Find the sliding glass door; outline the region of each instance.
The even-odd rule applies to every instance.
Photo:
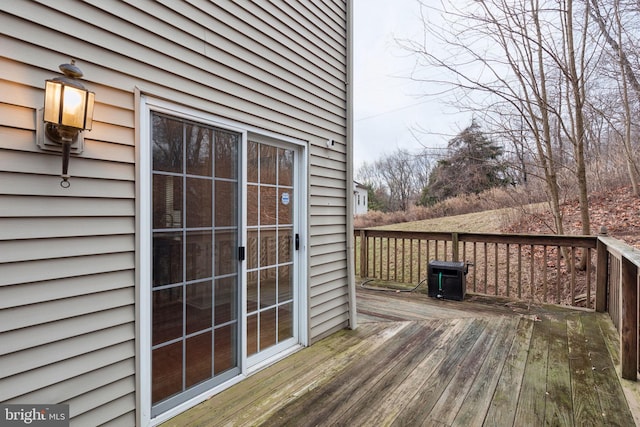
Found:
[[[301,166],[304,151],[302,143],[288,142],[243,130],[237,126],[217,125],[217,121],[193,119],[199,115],[175,113],[165,106],[149,109],[147,157],[144,161],[146,173],[141,198],[147,201],[140,223],[147,224],[141,237],[143,276],[141,312],[146,314],[142,323],[142,339],[146,353],[142,368],[150,396],[150,417],[154,418],[193,398],[204,396],[218,386],[224,387],[259,366],[264,360],[280,357],[299,344],[304,344],[306,283],[302,266],[304,242],[300,235],[305,206],[303,192],[305,175]]]
[[[239,373],[239,264],[237,253],[239,242],[239,149],[242,139],[241,134],[157,113],[152,113],[152,248],[152,401],[154,406],[178,396],[182,400]]]
[[[258,354],[270,354],[292,342],[297,323],[295,319],[296,305],[296,293],[294,284],[296,252],[300,243],[294,222],[296,213],[295,168],[296,151],[292,148],[261,143],[249,140],[247,152],[247,295],[246,301],[247,315],[247,356],[257,361],[263,358]]]

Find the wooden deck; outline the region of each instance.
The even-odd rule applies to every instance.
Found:
[[[166,423],[170,426],[237,426],[241,425],[282,426],[418,426],[588,426],[631,426],[635,424],[612,360],[617,357],[618,337],[607,315],[548,306],[538,306],[474,297],[463,302],[434,300],[421,294],[389,293],[358,290],[359,326],[355,331],[341,331],[254,375]]]

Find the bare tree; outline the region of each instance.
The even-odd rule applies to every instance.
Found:
[[[374,190],[375,195],[379,198],[384,198],[384,210],[390,211],[407,210],[418,198],[420,192],[427,182],[430,170],[429,158],[423,153],[415,154],[406,150],[398,149],[391,154],[384,156],[371,164],[365,164],[358,170],[357,179]]]
[[[619,137],[622,143],[627,167],[628,175],[632,185],[634,195],[640,195],[640,190],[638,182],[640,171],[636,162],[632,145],[632,112],[630,91],[635,92],[636,100],[640,100],[640,84],[638,80],[637,71],[629,59],[630,55],[627,51],[630,44],[624,42],[623,37],[628,34],[623,23],[623,13],[620,0],[614,0],[612,4],[604,4],[595,0],[591,0],[591,7],[590,12],[602,35],[611,49],[610,55],[618,67],[621,78],[618,80],[620,97],[622,101],[623,115],[623,129],[618,131]],[[632,11],[626,14],[638,15]],[[610,109],[603,114],[610,114]]]
[[[558,13],[557,7],[548,7],[535,0],[522,0],[516,1],[494,0],[471,2],[457,7],[449,3],[442,3],[439,11],[422,2],[425,20],[425,37],[422,42],[410,40],[404,41],[404,46],[419,57],[418,71],[435,67],[441,70],[439,74],[442,78],[422,77],[417,73],[414,78],[444,85],[454,97],[453,101],[458,107],[475,111],[478,115],[503,114],[507,111],[515,111],[522,119],[521,132],[533,143],[537,166],[544,174],[550,204],[557,233],[563,233],[562,213],[560,209],[560,192],[557,175],[559,168],[554,148],[553,119],[560,111],[554,103],[562,99],[552,95],[547,85],[549,75],[559,78],[556,64],[560,57],[551,54],[557,51],[550,34],[558,26],[557,15],[554,22],[550,22],[549,15]],[[443,25],[435,25],[427,19],[428,12],[437,12],[442,18]],[[431,45],[432,40],[447,48],[438,52]]]

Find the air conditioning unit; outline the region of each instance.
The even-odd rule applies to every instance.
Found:
[[[431,297],[455,300],[461,301],[464,300],[466,289],[466,275],[469,267],[463,262],[431,261],[428,265],[428,295]]]

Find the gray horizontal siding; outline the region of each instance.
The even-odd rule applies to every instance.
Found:
[[[114,308],[81,316],[64,319],[53,322],[36,325],[30,325],[29,334],[24,334],[22,330],[13,330],[4,333],[5,344],[0,353],[1,354],[11,354],[22,350],[35,348],[43,344],[53,343],[67,339],[71,337],[90,333],[103,328],[111,328],[115,326],[134,322],[134,313],[131,306],[123,305],[122,307]]]
[[[135,425],[135,413],[131,408],[135,408],[135,400],[133,394],[128,395],[117,398],[108,402],[103,402],[103,400],[91,400],[90,403],[103,405],[91,411],[79,413],[70,410],[70,416],[73,417],[73,423],[81,426],[85,425],[87,426],[100,425],[130,426]],[[114,419],[113,414],[124,414]],[[73,399],[70,403],[75,408]]]
[[[318,256],[328,254],[346,252],[346,242],[332,242],[325,244],[314,244],[310,249],[310,256],[315,257],[313,256]]]
[[[61,402],[66,402],[75,397],[90,393],[94,393],[102,387],[125,378],[132,380],[135,373],[135,363],[133,358],[117,361],[101,366],[96,366],[95,369],[62,380],[45,388],[37,389],[8,400],[7,403],[39,403],[51,401],[51,397],[54,396]]]
[[[93,217],[89,218],[85,217],[68,217],[46,218],[39,217],[17,218],[2,218],[2,227],[0,227],[0,240],[14,240],[76,236],[101,236],[113,234],[135,233],[135,222],[133,218],[129,217]]]
[[[85,295],[17,307],[4,309],[0,314],[0,332],[10,331],[48,322],[52,322],[124,306],[130,306],[134,296],[133,288],[128,287],[97,294]]]
[[[346,250],[341,251],[333,252],[320,255],[315,255],[314,260],[317,266],[324,266],[330,264],[335,267],[336,265],[339,269],[346,268]]]
[[[134,212],[134,204],[132,200],[122,199],[87,198],[73,197],[69,196],[65,197],[53,197],[45,196],[35,197],[19,195],[4,195],[0,197],[0,217],[10,218],[13,217],[34,217],[47,216],[51,217],[62,216],[76,216],[80,217],[89,216],[133,216]]]
[[[89,282],[85,277],[81,276],[28,283],[23,281],[19,285],[1,287],[0,309],[25,306],[78,296],[90,295],[107,291],[130,288],[134,282],[134,275],[131,269],[92,275]]]
[[[164,19],[154,21],[154,28],[166,27],[171,38],[150,37],[149,31],[136,31],[135,24],[128,21],[125,33],[120,30],[127,12],[112,8],[123,4],[105,3],[114,10],[109,14],[87,5],[78,4],[78,10],[74,11],[77,18],[58,13],[55,18],[43,23],[54,28],[36,27],[25,22],[21,25],[15,25],[15,17],[0,15],[0,26],[13,26],[15,36],[54,51],[61,46],[77,45],[73,56],[84,58],[83,68],[88,78],[102,79],[101,74],[115,63],[119,64],[119,68],[127,71],[128,75],[113,76],[113,72],[103,78],[123,88],[137,84],[158,92],[175,89],[181,93],[213,100],[225,109],[233,105],[237,110],[232,116],[243,116],[252,111],[256,117],[267,117],[278,123],[295,123],[294,127],[301,129],[320,126],[316,131],[323,134],[327,129],[337,134],[344,133],[344,104],[323,108],[325,90],[301,91],[299,87],[292,95],[279,87],[285,83],[278,76],[286,71],[282,64],[272,64],[272,82],[259,81],[255,76],[256,70],[251,61],[242,61],[243,68],[238,71],[221,62],[216,58],[217,45],[207,44],[213,57],[189,50],[185,46],[193,46],[193,40],[182,32],[180,28],[169,23],[178,17],[165,10]],[[315,58],[305,61],[297,51],[290,49],[287,54],[276,58],[292,58],[296,61],[307,62],[305,68],[321,69],[322,61]],[[31,17],[38,17],[47,12],[47,7],[30,1],[27,13],[20,18],[26,21]],[[40,56],[31,49],[23,47],[21,54],[25,62],[36,62],[44,68],[49,67],[51,63],[41,62]],[[99,39],[102,44],[110,49],[78,44],[78,39]],[[175,86],[166,78],[168,73],[190,76]],[[314,76],[317,86],[322,87],[328,83]],[[10,47],[19,42],[8,39],[1,41]],[[248,25],[239,23],[238,31],[251,29]],[[263,41],[264,33],[258,32],[255,36],[257,40]],[[264,54],[264,45],[260,44],[255,48]],[[11,8],[11,4],[2,4],[3,9]],[[274,40],[279,46],[283,45],[282,40]],[[54,3],[62,8],[66,2]],[[216,28],[216,23],[211,21],[210,28]],[[243,78],[237,78],[240,72]]]
[[[134,135],[132,110],[124,117],[121,106],[110,106],[107,110],[116,123],[97,122],[85,141],[85,152],[80,156],[72,156],[70,163],[71,189],[60,188],[61,156],[40,151],[35,144],[36,110],[42,102],[42,91],[20,82],[3,82],[1,87],[9,88],[0,98],[0,147],[0,266],[0,339],[3,343],[0,354],[0,401],[27,403],[70,403],[75,424],[81,424],[77,415],[108,405],[117,398],[128,404],[117,412],[105,412],[104,422],[128,413],[130,421],[135,409],[134,360],[135,351],[134,266],[135,198]],[[119,397],[110,383],[115,381],[128,386],[120,389]],[[87,426],[100,419],[91,414]],[[85,408],[75,401],[84,395]]]
[[[338,330],[343,329],[348,326],[349,319],[347,298],[345,298],[345,302],[341,304],[334,299],[330,303],[326,303],[316,307],[312,308],[312,312],[316,310],[319,314],[314,317],[318,320],[316,324],[312,325],[311,329],[313,338],[311,342],[315,342]]]
[[[30,371],[44,365],[53,365],[62,361],[74,358],[80,354],[87,354],[95,352],[103,348],[113,346],[129,340],[133,340],[135,336],[132,323],[94,331],[89,334],[85,334],[53,342],[16,353],[7,354],[2,356],[2,366],[0,370],[0,376],[6,377]]]
[[[50,387],[73,376],[80,376],[96,370],[134,357],[134,347],[129,343],[122,343],[61,361],[52,365],[47,365],[16,375],[2,379],[2,386],[0,390],[0,401],[21,401],[27,403],[36,403],[25,397],[30,393],[46,387]],[[110,377],[109,381],[114,380]]]
[[[74,180],[74,190],[77,190],[76,181],[80,181],[79,185],[92,184],[93,190],[80,188],[84,195],[90,195],[94,197],[105,197],[105,193],[95,190],[100,187],[95,184],[111,184],[105,180],[114,180],[121,190],[114,188],[112,192],[116,191],[126,197],[133,197],[134,168],[125,163],[109,162],[73,156],[70,162],[70,170],[73,174]],[[59,155],[53,155],[49,153],[11,150],[5,150],[0,161],[0,167],[3,174],[11,172],[21,174],[13,179],[42,179],[37,175],[58,175],[61,171],[61,165],[59,161]],[[46,187],[50,196],[52,191],[57,195],[65,195],[69,192],[60,192],[59,189]],[[6,138],[16,138],[16,132],[5,132]],[[34,136],[29,132],[29,140],[31,145]],[[13,191],[5,184],[5,191]],[[39,194],[34,190],[30,190],[32,195]],[[93,180],[85,180],[85,178],[90,176]],[[42,181],[37,181],[37,184],[42,185]],[[29,178],[25,174],[33,174]],[[40,192],[44,191],[40,186]],[[17,191],[13,190],[16,195]],[[4,132],[0,131],[0,135]]]
[[[10,263],[2,266],[2,275],[0,278],[0,287],[7,285],[15,285],[21,283],[32,282],[54,278],[75,277],[102,273],[121,270],[134,269],[134,258],[132,253],[118,253],[116,254],[105,254],[90,256],[47,259],[35,261],[27,261],[19,263]],[[99,241],[92,243],[98,245]]]
[[[108,235],[100,238],[100,248],[93,245],[93,237],[73,237],[53,239],[37,239],[18,241],[0,241],[0,263],[26,261],[42,259],[63,258],[77,256],[82,256],[124,252],[132,252],[135,248],[134,235]]]
[[[343,294],[344,289],[338,285],[342,279],[338,278],[339,279],[329,280],[325,281],[322,285],[317,286],[312,289],[310,297],[314,298],[318,297],[322,295],[326,295],[330,294],[333,295],[337,295],[336,298],[339,299]],[[325,300],[321,302],[326,302]]]

